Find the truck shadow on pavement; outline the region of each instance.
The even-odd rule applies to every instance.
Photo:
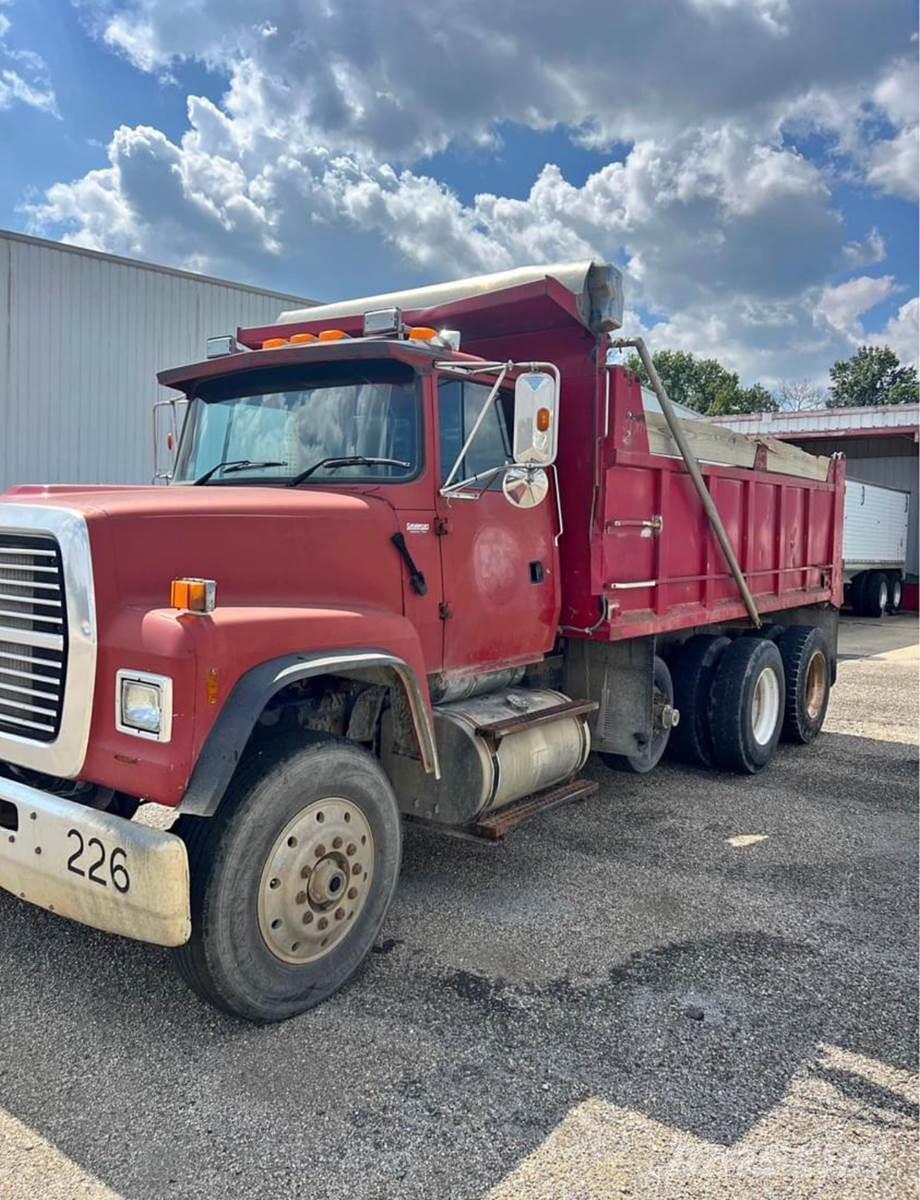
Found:
[[[72,926],[0,893],[0,1106],[124,1198],[195,1197],[477,1197],[497,1183],[582,1101],[596,1097],[724,1147],[739,1141],[781,1101],[802,1069],[865,1106],[870,1121],[900,1126],[916,1119],[916,1108],[894,1089],[819,1062],[818,1046],[830,1045],[906,1072],[916,1067],[915,746],[827,733],[805,757],[795,750],[781,752],[769,774],[746,780],[666,767],[651,781],[612,776],[592,765],[602,793],[576,808],[550,813],[495,849],[407,833],[401,891],[370,960],[350,987],[326,1005],[282,1026],[255,1029],[220,1016],[191,997],[168,969],[167,953]],[[739,849],[728,840],[741,832],[763,839]]]

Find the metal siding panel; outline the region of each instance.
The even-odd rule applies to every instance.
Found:
[[[269,323],[292,301],[288,295],[252,292],[217,282],[155,270],[105,256],[72,252],[60,246],[0,235],[0,492],[17,482],[76,483],[146,483],[152,476],[151,407],[164,393],[154,378],[157,369],[203,358],[205,338],[211,333],[233,332],[238,325]]]

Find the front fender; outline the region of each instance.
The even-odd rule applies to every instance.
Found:
[[[210,816],[216,811],[254,727],[269,700],[278,692],[289,685],[309,677],[351,670],[384,669],[395,673],[404,689],[412,717],[423,765],[426,771],[440,778],[435,739],[428,704],[418,676],[404,660],[378,650],[344,649],[333,653],[293,654],[261,664],[240,679],[217,719],[198,759],[187,791],[179,807],[181,813],[196,816]]]
[[[213,811],[244,748],[256,719],[275,690],[310,674],[361,667],[355,656],[378,655],[380,660],[363,665],[393,672],[404,690],[415,727],[417,743],[426,771],[438,771],[423,654],[415,628],[402,614],[368,608],[227,606],[207,615],[181,613],[174,609],[126,610],[106,624],[106,639],[100,650],[94,721],[87,764],[82,777],[115,789],[197,813]],[[121,668],[153,672],[173,677],[173,735],[170,744],[139,740],[115,730],[115,672]]]

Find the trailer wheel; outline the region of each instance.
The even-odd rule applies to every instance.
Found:
[[[724,650],[714,675],[710,695],[710,720],[715,761],[719,766],[739,772],[753,774],[765,767],[775,752],[782,728],[785,694],[783,662],[777,645],[766,638],[739,638]]]
[[[722,654],[731,641],[728,637],[712,635],[696,635],[687,640],[679,649],[671,662],[674,690],[674,703],[680,714],[679,724],[673,729],[669,743],[669,753],[686,762],[704,766],[712,766],[714,761],[709,714],[710,687],[715,669]]]
[[[868,572],[863,572],[854,577],[849,586],[849,592],[848,601],[853,614],[859,616],[864,615],[863,610],[863,595],[868,576]]]
[[[890,578],[889,585],[889,611],[893,614],[897,613],[901,607],[903,592],[903,586],[900,576],[894,575]]]
[[[396,800],[388,780],[373,755],[358,746],[326,736],[300,733],[279,740],[239,769],[217,814],[211,818],[184,818],[178,831],[185,839],[189,853],[192,896],[192,937],[174,954],[180,975],[202,998],[229,1014],[259,1023],[284,1020],[317,1005],[346,983],[371,949],[393,895],[401,861],[401,822]]]
[[[600,753],[601,758],[611,769],[642,774],[649,773],[660,761],[668,744],[675,721],[679,719],[674,703],[674,688],[670,671],[664,661],[656,655],[653,668],[653,730],[652,737],[644,753],[630,756],[607,753]]]
[[[879,618],[885,615],[889,599],[889,582],[886,574],[879,571],[872,571],[868,576],[861,593],[861,615],[874,618]]]
[[[788,629],[778,643],[783,663],[786,689],[785,712],[782,735],[785,740],[807,744],[816,738],[824,723],[830,696],[831,679],[830,658],[825,637],[821,629],[807,626],[795,626]]]

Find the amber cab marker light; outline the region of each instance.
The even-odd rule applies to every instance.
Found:
[[[438,337],[438,331],[429,327],[414,327],[408,330],[408,340],[430,341]]]
[[[267,350],[280,348],[286,346],[288,343],[286,339],[282,338],[271,338],[262,342],[262,349]]]
[[[171,607],[192,613],[203,614],[212,612],[216,606],[216,581],[212,580],[192,578],[182,578],[171,581],[170,603]]]
[[[350,336],[345,332],[338,329],[329,329],[321,331],[318,335],[318,339],[324,342],[346,339]]]
[[[290,341],[290,345],[301,345],[313,343],[318,340],[315,334],[307,332],[300,333],[297,333],[291,336]]]

